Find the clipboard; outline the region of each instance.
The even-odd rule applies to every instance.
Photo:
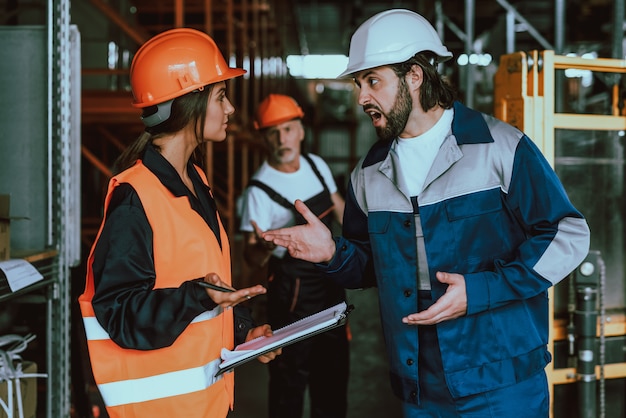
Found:
[[[348,314],[354,309],[353,305],[347,305],[345,301],[312,315],[299,320],[284,327],[274,330],[272,336],[268,337],[262,336],[246,342],[237,346],[234,350],[222,349],[221,354],[222,361],[215,376],[216,377],[233,369],[238,366],[276,349],[287,346],[345,324]]]

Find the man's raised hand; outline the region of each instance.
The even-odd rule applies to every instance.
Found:
[[[292,257],[311,262],[328,262],[333,258],[335,251],[335,243],[332,237],[332,233],[324,223],[300,200],[296,200],[294,204],[297,211],[303,216],[307,223],[303,225],[299,225],[291,227],[265,231],[261,238],[287,248],[288,252]]]

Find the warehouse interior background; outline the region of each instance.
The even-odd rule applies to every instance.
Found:
[[[342,192],[352,167],[376,139],[369,119],[357,105],[354,82],[334,79],[345,67],[351,34],[365,19],[387,8],[407,8],[419,12],[431,21],[455,57],[441,69],[457,88],[464,103],[516,125],[537,142],[555,168],[576,206],[587,216],[592,232],[592,249],[586,264],[557,286],[551,294],[551,349],[555,358],[548,371],[552,394],[553,417],[626,417],[626,315],[624,137],[626,130],[624,36],[625,0],[171,0],[0,0],[0,195],[10,195],[10,215],[0,212],[0,222],[10,220],[10,256],[28,261],[42,274],[41,280],[14,292],[0,281],[0,335],[30,335],[22,357],[33,361],[44,376],[34,379],[24,403],[36,417],[102,417],[107,416],[91,378],[76,301],[84,285],[84,263],[100,222],[102,205],[113,161],[143,130],[138,111],[132,107],[128,72],[134,52],[151,36],[173,27],[194,27],[212,35],[231,64],[248,70],[245,76],[229,81],[228,94],[236,109],[226,142],[207,146],[205,168],[232,243],[235,285],[244,286],[262,281],[263,272],[250,270],[242,260],[236,205],[238,197],[263,157],[263,149],[250,121],[256,106],[269,92],[293,95],[304,108],[307,130],[306,149],[323,157],[329,163]],[[374,290],[350,291],[349,298],[357,307],[352,318],[352,362],[349,405],[351,417],[399,416],[399,406],[390,391]],[[249,365],[237,372],[235,418],[265,417],[266,370],[259,365]],[[598,360],[594,370],[583,370],[577,359],[584,344],[590,344]],[[262,317],[261,299],[251,306]]]

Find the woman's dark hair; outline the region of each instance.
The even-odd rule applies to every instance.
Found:
[[[399,78],[404,78],[415,64],[422,68],[424,77],[424,81],[421,87],[420,102],[422,108],[424,112],[429,110],[438,105],[446,109],[452,108],[453,104],[457,97],[457,90],[445,80],[437,70],[437,56],[433,53],[429,51],[424,51],[416,54],[408,60],[402,63],[394,64],[390,66]]]
[[[175,98],[172,104],[170,117],[158,125],[151,127],[146,127],[144,132],[129,146],[125,150],[116,160],[113,166],[113,176],[121,172],[134,165],[137,159],[141,158],[147,145],[157,138],[180,131],[191,124],[195,128],[195,132],[198,144],[204,143],[203,133],[206,120],[206,115],[208,99],[212,90],[213,84],[205,86],[202,90],[197,90]],[[156,111],[156,105],[143,110],[143,115],[150,115]]]

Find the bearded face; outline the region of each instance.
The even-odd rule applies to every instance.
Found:
[[[394,103],[388,113],[381,112],[383,116],[387,119],[386,125],[378,126],[375,127],[378,137],[384,141],[390,141],[398,137],[405,127],[412,109],[412,101],[408,87],[404,78],[400,78],[399,82],[398,89]]]

